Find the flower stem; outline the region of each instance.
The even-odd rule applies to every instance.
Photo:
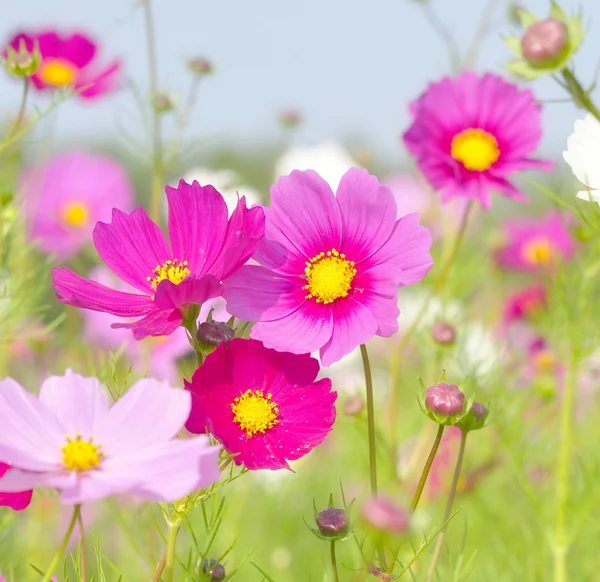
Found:
[[[7,141],[11,140],[16,134],[19,130],[23,121],[24,117],[29,90],[30,83],[30,79],[26,76],[24,79],[23,91],[19,111],[13,127],[7,139]]]
[[[161,114],[154,106],[158,91],[156,47],[151,0],[143,0],[147,46],[149,73],[150,95],[152,118],[153,160],[153,170],[151,192],[151,217],[157,224],[160,220],[160,205],[162,190],[164,186],[164,163],[162,147],[161,126]]]
[[[81,512],[80,510],[77,520],[78,521],[79,537],[79,542],[80,574],[81,582],[86,582],[87,578],[86,573],[85,544],[85,535],[84,524]]]
[[[572,354],[570,363],[568,367],[561,412],[560,435],[560,444],[556,475],[557,483],[557,502],[554,548],[553,546],[554,582],[566,582],[568,578],[567,573],[567,557],[569,550],[569,544],[567,528],[567,514],[570,490],[573,416],[576,388],[576,361],[575,354]]]
[[[331,562],[332,566],[333,578],[334,582],[339,582],[339,577],[337,569],[336,555],[335,544],[335,540],[333,540],[329,543],[331,544],[330,549],[331,547]]]
[[[600,121],[600,111],[594,104],[589,96],[589,92],[584,89],[571,70],[565,67],[562,71],[563,78],[565,82],[565,86],[567,90],[572,96],[576,102],[576,105],[580,104]]]
[[[167,552],[166,548],[157,566],[152,582],[160,582],[162,574],[164,570],[166,561]]]
[[[366,345],[361,343],[360,347],[365,377],[367,414],[368,428],[369,460],[371,495],[377,495],[377,482],[376,451],[376,435],[375,430],[374,407],[372,378],[371,369]]]
[[[75,505],[73,515],[67,530],[59,548],[52,561],[46,570],[46,572],[41,582],[49,582],[54,572],[58,566],[63,556],[68,543],[80,513],[81,507],[80,505]]]
[[[466,444],[466,440],[468,432],[461,430],[461,441],[450,491],[446,506],[442,523],[446,523],[450,517],[459,479],[463,461]],[[447,523],[439,534],[437,539],[433,557],[428,570],[427,577],[427,582],[431,582],[438,562],[447,528]]]
[[[436,436],[426,462],[423,468],[422,473],[412,500],[410,506],[411,511],[414,512],[416,509],[420,499],[437,452],[444,432],[445,425],[439,424]]]
[[[165,566],[165,578],[166,582],[173,582],[174,576],[174,568],[176,549],[176,543],[177,537],[180,527],[180,523],[175,523],[168,521],[168,532],[166,553]]]

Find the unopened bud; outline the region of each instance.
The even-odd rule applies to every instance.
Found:
[[[212,320],[200,324],[196,336],[198,342],[204,353],[210,353],[216,349],[218,345],[224,341],[228,342],[234,338],[234,330],[225,323]]]
[[[302,121],[302,117],[299,111],[293,109],[289,109],[281,112],[279,116],[279,120],[282,126],[290,129],[295,128],[300,125]]]
[[[202,566],[202,573],[206,575],[210,576],[211,582],[222,582],[225,578],[225,570],[223,566],[214,559],[204,559]]]
[[[4,68],[11,74],[22,77],[30,77],[38,70],[41,60],[41,55],[36,41],[36,43],[32,51],[27,50],[24,40],[20,40],[18,52],[12,47],[8,47],[6,56],[3,60]]]
[[[432,328],[431,333],[433,340],[437,343],[441,345],[451,345],[455,342],[456,338],[456,330],[451,324],[443,322],[437,322]]]
[[[170,111],[173,109],[173,103],[169,96],[163,93],[159,93],[154,97],[153,104],[154,108],[157,112],[162,113]]]
[[[200,56],[192,58],[187,61],[187,66],[190,71],[194,74],[200,76],[211,74],[213,71],[213,67],[211,62],[205,58]]]
[[[345,510],[332,507],[329,507],[319,513],[316,519],[316,523],[320,533],[326,537],[342,537],[347,533],[349,525],[347,514]]]
[[[434,419],[441,424],[445,424],[448,419],[462,415],[464,411],[465,401],[465,394],[455,385],[442,382],[437,385],[431,387],[427,389],[424,403],[427,410],[432,414]]]
[[[489,414],[489,409],[479,402],[475,401],[472,405],[468,412],[460,421],[457,425],[463,432],[468,432],[474,430],[478,430],[484,427],[487,418]]]
[[[565,23],[554,18],[550,18],[533,23],[527,30],[522,38],[521,42],[522,54],[526,61],[533,65],[542,66],[548,66],[559,61],[568,42],[568,30]]]
[[[381,496],[371,498],[363,505],[362,514],[365,521],[373,528],[383,533],[392,534],[401,534],[407,532],[410,527],[410,514],[402,508],[393,503],[391,500]]]
[[[346,415],[351,416],[355,416],[359,414],[363,410],[364,406],[364,401],[362,397],[358,395],[353,395],[346,399],[343,406],[343,410]]]

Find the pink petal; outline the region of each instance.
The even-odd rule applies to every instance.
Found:
[[[120,328],[131,329],[136,340],[141,340],[149,336],[164,336],[172,334],[181,324],[183,319],[180,309],[166,310],[160,310],[156,309],[145,317],[132,323],[113,323],[111,327],[116,329]]]
[[[62,54],[61,56],[76,65],[77,68],[82,68],[93,60],[96,50],[96,46],[86,37],[80,34],[75,33],[62,43],[61,50]]]
[[[205,275],[198,279],[191,276],[185,279],[181,283],[176,284],[166,279],[160,282],[156,289],[155,302],[156,307],[160,309],[177,309],[192,304],[200,305],[209,299],[222,295],[222,287],[218,280],[212,275]]]
[[[86,70],[82,72],[75,87],[80,90],[79,95],[84,99],[93,99],[99,96],[115,91],[119,86],[119,75],[121,68],[121,62],[117,60],[110,64],[100,72],[92,75]]]
[[[0,506],[11,507],[13,510],[18,511],[22,510],[28,507],[32,499],[33,487],[26,487],[17,492],[7,492],[0,490]],[[10,468],[7,464],[0,462],[0,478],[6,475]]]
[[[22,494],[25,498],[28,497],[30,501],[32,490],[43,483],[44,473],[30,471],[26,471],[13,467],[0,479],[0,505],[4,505],[1,500],[4,493],[8,494],[12,497],[16,494]]]

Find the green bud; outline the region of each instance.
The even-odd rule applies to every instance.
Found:
[[[38,69],[41,62],[41,54],[36,40],[33,51],[28,51],[23,40],[21,40],[18,51],[9,46],[7,49],[7,56],[2,59],[3,64],[6,70],[12,75],[20,77],[31,77]]]

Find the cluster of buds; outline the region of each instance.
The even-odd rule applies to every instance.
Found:
[[[18,51],[9,45],[6,55],[2,60],[4,67],[10,74],[21,77],[31,77],[38,69],[41,62],[41,54],[38,46],[36,42],[32,50],[28,50],[23,40],[21,40]]]

